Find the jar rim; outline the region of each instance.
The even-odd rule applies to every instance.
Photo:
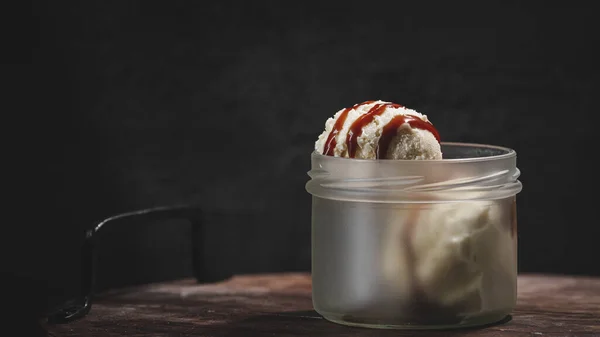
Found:
[[[360,159],[326,156],[313,151],[311,158],[311,170],[307,173],[312,179],[306,183],[306,190],[314,196],[324,198],[351,201],[384,202],[430,202],[496,199],[513,196],[521,191],[522,185],[518,180],[521,171],[516,167],[516,151],[506,147],[484,144],[449,142],[442,142],[442,151],[448,154],[448,159],[426,160]]]
[[[499,154],[485,156],[458,158],[426,159],[418,160],[419,163],[437,164],[442,163],[466,163],[486,161],[503,160],[517,156],[514,149],[502,146],[478,143],[454,142],[440,142],[441,146],[467,147],[484,149],[495,150],[503,152]],[[405,159],[375,159],[351,158],[328,156],[321,154],[316,151],[313,151],[312,155],[318,157],[327,158],[327,160],[354,161],[367,162],[396,162],[400,163],[415,162],[415,160]]]

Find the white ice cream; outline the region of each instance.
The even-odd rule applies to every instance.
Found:
[[[515,287],[516,259],[512,246],[516,241],[511,235],[511,229],[506,226],[511,223],[510,205],[505,205],[510,199],[490,202],[472,202],[456,204],[440,204],[416,207],[408,217],[395,219],[402,225],[391,227],[393,231],[386,233],[387,243],[383,248],[382,262],[386,279],[395,282],[398,286],[393,289],[401,296],[407,296],[417,287],[430,299],[443,306],[459,308],[467,312],[477,312],[488,307],[510,307],[516,298],[505,296]],[[407,256],[407,245],[411,253]],[[493,295],[502,293],[502,297]]]
[[[434,135],[428,131],[411,127],[407,122],[398,128],[396,137],[391,141],[387,154],[387,158],[392,159],[442,159],[442,154],[440,145]],[[414,110],[403,107],[397,107],[388,106],[382,114],[374,117],[373,121],[365,126],[362,130],[362,134],[357,139],[358,147],[355,158],[370,159],[376,159],[376,153],[377,145],[383,129],[393,118],[399,115],[409,115],[418,117],[429,123],[427,116]],[[341,157],[349,157],[346,140],[351,125],[361,116],[365,114],[377,104],[390,103],[379,100],[368,104],[360,105],[349,112],[342,128],[336,136],[336,146],[334,150],[334,156]],[[315,151],[323,154],[326,141],[333,128],[335,123],[345,109],[342,109],[326,121],[324,131],[319,137],[315,144]]]

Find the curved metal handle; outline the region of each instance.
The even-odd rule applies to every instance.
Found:
[[[47,320],[49,324],[67,323],[83,317],[91,311],[95,282],[95,247],[99,230],[109,225],[115,225],[123,220],[127,220],[135,217],[136,220],[151,221],[174,219],[186,219],[191,223],[192,229],[192,259],[194,276],[199,282],[214,281],[208,279],[202,274],[203,268],[201,255],[201,245],[196,238],[202,235],[203,225],[201,209],[197,206],[191,205],[177,205],[151,208],[119,214],[105,219],[99,222],[91,229],[85,231],[85,240],[83,246],[82,287],[81,295],[76,299],[65,304],[47,316]]]

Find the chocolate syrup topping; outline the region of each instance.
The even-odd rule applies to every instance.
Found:
[[[440,137],[438,132],[431,123],[427,122],[416,116],[408,115],[399,115],[395,117],[387,124],[383,128],[382,133],[379,139],[376,151],[376,159],[386,159],[391,140],[396,136],[398,128],[405,123],[408,123],[412,128],[416,128],[426,130],[433,134],[437,141],[440,142]]]
[[[404,123],[408,123],[411,127],[426,130],[432,133],[438,142],[440,142],[440,137],[438,132],[432,124],[423,120],[417,116],[407,115],[398,115],[387,124],[383,128],[376,152],[376,159],[385,159],[392,139],[396,136],[398,128]],[[348,155],[351,158],[355,158],[358,146],[357,139],[362,133],[365,126],[372,122],[375,117],[384,113],[387,107],[399,108],[403,105],[392,103],[380,103],[374,105],[368,112],[360,116],[350,127],[346,139]],[[349,108],[344,109],[336,121],[325,143],[323,154],[325,155],[334,156],[334,150],[337,144],[336,137],[342,129],[345,122],[350,111],[364,105],[372,103],[375,101],[366,101]]]
[[[344,124],[349,112],[352,110],[357,108],[363,105],[369,104],[375,101],[366,101],[359,104],[355,104],[353,107],[347,108],[340,114],[326,140],[324,149],[323,154],[330,156],[334,156],[334,150],[337,144],[336,137],[337,135],[343,127]]]

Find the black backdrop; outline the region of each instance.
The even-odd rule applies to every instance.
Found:
[[[32,80],[24,81],[14,72],[13,87],[26,89],[25,94],[13,96],[28,108],[21,116],[26,130],[15,153],[19,202],[29,208],[12,227],[17,236],[4,268],[13,281],[57,300],[74,295],[78,284],[82,232],[96,220],[123,211],[182,202],[197,202],[207,211],[211,224],[206,255],[218,267],[241,273],[310,269],[310,198],[304,189],[309,167],[309,155],[326,119],[343,107],[372,98],[397,102],[427,114],[447,141],[488,143],[515,148],[524,188],[518,197],[520,271],[600,275],[595,196],[596,170],[591,158],[597,153],[593,117],[596,113],[598,41],[592,9],[569,2],[407,2],[347,1],[343,2],[117,1],[38,1],[33,8],[34,38],[32,42]],[[99,277],[106,286],[182,277],[190,274],[189,228],[175,223],[147,225],[147,229],[105,242],[100,259]]]

